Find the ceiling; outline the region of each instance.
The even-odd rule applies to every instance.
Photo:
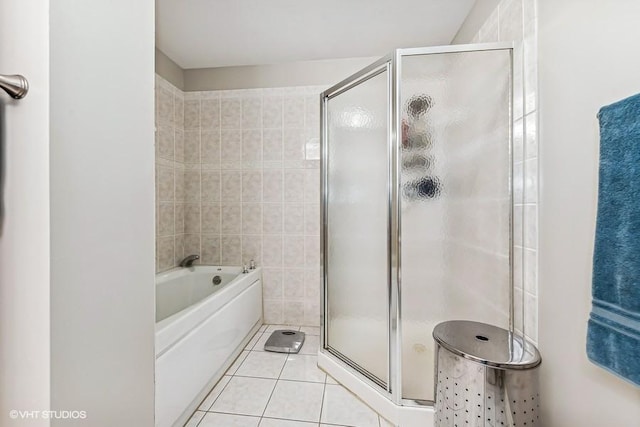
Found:
[[[184,69],[283,63],[299,61],[356,57],[381,56],[396,48],[443,45],[451,42],[473,5],[475,0],[219,0],[157,0],[156,31],[157,47]]]

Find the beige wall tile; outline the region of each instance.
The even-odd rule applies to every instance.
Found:
[[[284,200],[287,202],[300,202],[304,201],[304,178],[305,174],[304,170],[291,169],[293,170],[284,170]]]
[[[219,265],[239,265],[253,259],[264,268],[264,320],[272,323],[293,322],[317,325],[319,321],[319,274],[316,263],[319,258],[319,247],[316,243],[319,230],[319,88],[294,88],[271,90],[245,90],[184,93],[172,88],[174,95],[160,94],[161,84],[157,90],[158,133],[156,138],[158,207],[157,211],[158,233],[164,233],[163,251],[158,250],[158,268],[172,268],[189,254],[200,254],[200,263]]]
[[[252,260],[258,265],[262,265],[262,235],[258,234],[253,235],[247,234],[242,236],[242,260],[243,264],[250,265],[250,261]]]
[[[241,205],[237,203],[231,204],[223,203],[221,209],[221,234],[240,234],[242,227],[242,218]]]
[[[263,129],[263,161],[281,161],[283,158],[283,133],[282,129],[278,128],[279,129]]]
[[[260,129],[252,129],[244,130],[243,128],[242,135],[242,158],[243,162],[258,162],[262,161],[262,133]]]
[[[249,98],[242,98],[242,129],[260,129],[262,126],[262,101],[261,97],[253,97]]]
[[[265,299],[276,299],[281,300],[283,297],[283,269],[266,268],[266,266],[263,270],[263,295]]]
[[[202,248],[201,261],[203,264],[214,265],[221,265],[221,256],[222,252],[221,247],[221,239],[220,235],[216,233],[217,234],[202,234]]]
[[[204,169],[201,173],[201,194],[203,203],[212,202],[219,202],[221,199],[221,173],[219,170],[209,171],[204,171]]]
[[[242,203],[242,234],[262,234],[262,204],[258,203]]]
[[[184,126],[185,130],[194,129],[200,129],[200,100],[186,100],[184,103]]]
[[[263,102],[263,109],[262,114],[263,126],[265,129],[276,128],[282,128],[283,102],[283,98],[280,96],[265,96]]]
[[[222,252],[221,259],[222,265],[241,265],[242,261],[241,256],[242,255],[241,248],[242,241],[241,239],[241,235],[224,235],[221,237],[222,245]]]
[[[247,202],[251,201],[254,202],[258,202],[262,201],[262,170],[253,170],[251,171],[243,171],[242,176],[242,201]]]
[[[201,129],[220,129],[220,99],[202,99],[201,104]]]
[[[201,204],[201,221],[202,233],[214,233],[219,235],[221,231],[221,208],[219,204]]]
[[[284,206],[279,203],[264,203],[263,206],[263,233],[268,234],[282,234],[283,230],[283,218]]]
[[[242,107],[241,100],[232,98],[230,99],[221,99],[221,127],[224,129],[240,129],[242,120]]]

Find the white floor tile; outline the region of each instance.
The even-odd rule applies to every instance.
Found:
[[[268,402],[276,382],[276,380],[259,378],[234,377],[229,382],[221,394],[216,400],[209,411],[222,412],[236,414],[261,416]]]
[[[316,327],[302,326],[300,329],[301,332],[303,332],[308,335],[312,335],[319,336],[320,334],[320,328],[318,327]]]
[[[299,354],[310,354],[317,355],[318,351],[319,343],[319,336],[308,335],[305,337],[305,341],[301,350]]]
[[[300,328],[300,326],[290,325],[268,325],[267,329],[266,330],[267,333],[271,333],[275,331],[276,330],[293,330],[298,331]]]
[[[324,383],[326,374],[317,367],[317,356],[311,355],[291,354],[288,357],[281,375],[280,374],[280,379],[287,380],[292,380],[316,382]]]
[[[280,380],[276,385],[264,415],[267,417],[305,421],[315,422],[319,422],[324,385],[315,383],[284,381]]]
[[[200,423],[198,427],[257,427],[260,420],[260,417],[253,417],[237,415],[214,413],[211,412],[206,414],[202,421]]]
[[[196,411],[185,425],[184,427],[196,427],[205,415],[205,412],[201,411]]]
[[[262,336],[262,332],[258,331],[247,344],[245,347],[245,350],[251,350],[256,343],[261,337]]]
[[[281,419],[263,418],[260,423],[258,427],[313,427],[317,426],[317,423],[305,422],[286,420]]]
[[[264,346],[268,338],[270,337],[271,333],[266,331],[256,343],[253,348],[252,351],[257,351],[264,352]]]
[[[355,396],[343,387],[339,385],[333,385],[327,384],[325,389],[321,423],[325,423],[360,427],[379,427],[378,415]]]
[[[234,362],[230,367],[225,374],[226,375],[233,375],[241,365],[250,352],[248,351],[243,351]]]
[[[240,367],[236,372],[235,375],[243,376],[269,378],[277,379],[278,378],[287,359],[287,354],[252,351],[246,358]]]
[[[327,374],[327,378],[326,383],[329,384],[339,384],[334,378]]]
[[[385,419],[383,417],[379,416],[380,426],[383,427],[397,427]]]
[[[223,390],[224,388],[230,380],[232,376],[228,376],[224,375],[220,380],[201,404],[198,409],[202,411],[207,411],[211,407],[213,403]]]

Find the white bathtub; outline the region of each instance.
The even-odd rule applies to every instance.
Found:
[[[182,426],[204,398],[209,390],[221,377],[262,323],[262,295],[261,268],[242,275],[238,267],[195,266],[190,268],[178,268],[156,276],[156,327],[155,334],[156,368],[155,425],[159,427]],[[222,281],[220,285],[214,285],[211,280],[218,275]]]

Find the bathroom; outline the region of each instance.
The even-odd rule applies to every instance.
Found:
[[[372,6],[300,5],[243,7],[221,2],[91,2],[40,0],[29,6],[1,1],[0,72],[20,72],[29,79],[30,93],[21,101],[2,96],[3,220],[0,242],[0,341],[5,352],[0,365],[0,426],[54,425],[127,426],[173,425],[337,426],[434,425],[434,324],[464,317],[512,329],[540,350],[540,426],[636,425],[640,419],[640,390],[589,361],[585,349],[591,301],[592,263],[598,188],[598,109],[639,92],[635,77],[640,66],[632,51],[639,34],[635,24],[640,8],[635,2],[500,0],[406,2],[428,16],[432,30],[394,29],[394,22],[409,21],[410,11],[376,2]],[[377,117],[395,114],[382,76],[405,91],[413,84],[393,75],[398,59],[406,72],[412,57],[425,57],[424,69],[444,71],[426,104],[434,117],[459,105],[482,113],[472,130],[500,140],[504,145],[457,153],[433,152],[439,166],[449,153],[462,167],[431,174],[441,180],[425,191],[438,210],[427,223],[452,232],[441,237],[419,228],[435,242],[427,259],[402,260],[403,295],[390,298],[403,307],[402,332],[381,324],[370,334],[340,336],[328,317],[331,305],[342,309],[361,298],[373,322],[392,311],[377,278],[388,273],[362,246],[345,263],[360,268],[368,286],[341,295],[326,278],[341,259],[332,260],[330,249],[342,244],[326,233],[325,215],[335,213],[322,189],[343,189],[323,164],[341,127],[330,121],[339,116],[356,130],[368,125],[367,110]],[[163,285],[165,278],[202,270],[222,281],[218,296],[245,298],[242,307],[218,300],[193,305]],[[388,213],[386,192],[381,207],[346,225],[343,237],[381,221],[401,217],[403,229],[376,235],[380,244],[397,242],[405,255],[411,251],[410,217]],[[446,281],[435,278],[439,259],[463,233],[495,245],[478,254],[470,250],[446,261],[454,274],[445,283],[462,286],[459,299],[437,293]],[[265,353],[264,343],[276,328],[306,332],[300,354]],[[379,105],[338,115],[339,102],[361,87],[377,91]],[[453,183],[500,190],[489,207],[458,198]],[[369,165],[366,181],[387,188],[388,181],[371,166],[378,160],[367,155],[351,159],[352,170]],[[301,52],[288,38],[306,24],[333,23],[333,29],[316,27]],[[191,363],[167,358],[177,338],[192,337]],[[373,127],[369,138],[404,136],[403,122],[390,120],[387,129]],[[370,23],[359,42],[349,43],[349,18]],[[394,49],[425,48],[419,55],[394,57],[362,72]],[[453,120],[446,135],[434,130],[434,138],[465,134]],[[157,410],[168,402],[174,418],[166,425]],[[429,278],[431,288],[410,287],[412,277]],[[207,323],[203,318],[206,304],[221,308]],[[396,181],[398,198],[417,197],[406,190]],[[227,274],[245,280],[227,287]],[[497,182],[484,179],[482,171],[494,171]],[[210,328],[202,340],[189,331]],[[59,411],[50,420],[34,412]],[[182,330],[167,330],[171,316]],[[216,372],[197,371],[206,364]],[[387,334],[399,340],[390,347]],[[491,120],[499,129],[482,127]],[[463,163],[470,151],[474,163]]]

